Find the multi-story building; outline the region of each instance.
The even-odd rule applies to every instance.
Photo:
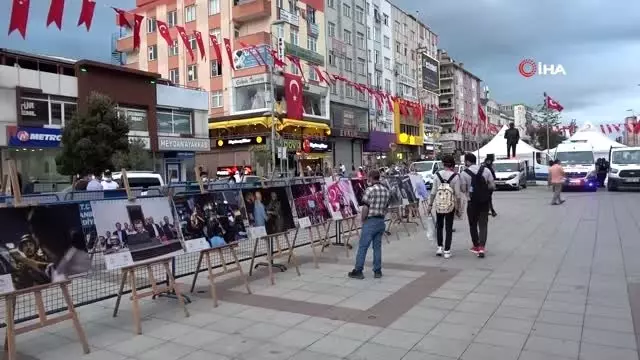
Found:
[[[2,150],[2,159],[14,159],[23,177],[38,179],[38,191],[58,191],[70,184],[70,177],[58,174],[55,159],[60,152],[62,129],[77,111],[81,112],[87,111],[87,99],[93,91],[109,96],[116,104],[118,111],[128,119],[130,129],[129,137],[142,139],[147,149],[154,154],[154,170],[163,174],[167,180],[181,181],[194,180],[195,152],[211,150],[208,132],[208,96],[206,92],[163,84],[156,74],[88,60],[75,60],[35,55],[0,49],[0,146]]]
[[[441,88],[439,108],[440,108],[439,120],[443,130],[440,140],[445,150],[450,151],[457,149],[465,151],[477,149],[480,135],[477,129],[474,135],[473,130],[480,127],[478,116],[478,103],[480,105],[481,79],[466,69],[463,63],[456,62],[446,51],[438,50],[438,56],[440,63],[440,84]],[[455,128],[458,120],[458,129]]]
[[[368,85],[367,74],[367,16],[365,12],[365,0],[327,0],[325,10],[327,41],[327,69],[330,73],[337,74],[350,81]],[[361,165],[363,141],[368,139],[369,123],[369,94],[361,92],[341,81],[333,84],[330,92],[331,136],[333,144],[333,162],[338,165],[343,164],[350,169]]]
[[[158,0],[136,0],[136,7],[132,12],[146,17],[139,49],[134,49],[130,35],[118,41],[118,49],[126,54],[126,66],[157,73],[176,84],[203,89],[209,93],[210,134],[214,148],[207,154],[196,159],[209,169],[247,164],[257,164],[260,172],[264,173],[273,153],[271,137],[272,128],[276,128],[275,144],[287,148],[285,163],[290,164],[292,170],[296,163],[294,158],[304,137],[324,141],[330,132],[330,122],[328,89],[308,64],[313,64],[324,70],[326,54],[324,4],[321,0],[282,1],[260,0],[180,0],[173,2]],[[284,43],[284,53],[301,59],[303,75],[292,62],[287,65],[286,72],[305,76],[306,81],[303,86],[304,120],[297,120],[282,117],[272,120],[283,109],[284,81],[282,73],[269,71],[272,61],[267,48],[276,49],[279,42]],[[221,45],[226,38],[231,42],[235,72],[231,67],[222,44],[222,59],[216,59],[214,48],[207,35],[214,35]],[[306,156],[303,160],[304,165],[330,166],[331,159],[325,152]],[[158,32],[156,19],[167,23],[174,44],[170,47]],[[189,42],[196,56],[191,60],[175,26],[183,26],[189,37]],[[199,31],[206,39],[205,57],[200,57],[194,31]]]
[[[625,118],[624,125],[623,139],[623,144],[630,146],[640,146],[640,134],[636,131],[630,133],[629,129],[637,129],[638,123],[638,118],[635,116],[630,116]]]

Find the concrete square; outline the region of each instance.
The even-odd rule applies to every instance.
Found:
[[[424,353],[439,355],[456,359],[460,357],[470,344],[470,341],[464,340],[446,338],[429,334],[422,339],[413,349]]]
[[[175,360],[183,357],[199,349],[193,347],[171,342],[168,342],[137,355],[137,359],[144,360]]]
[[[341,360],[341,358],[330,356],[329,355],[320,353],[314,352],[307,350],[302,350],[289,359],[290,360]]]
[[[540,322],[534,324],[531,335],[536,336],[559,339],[563,340],[580,341],[582,334],[583,329],[579,326],[574,326],[553,324]]]
[[[280,344],[274,343],[266,343],[264,344],[244,352],[239,357],[244,360],[277,360],[288,359],[300,350],[284,346]]]
[[[194,329],[196,330],[189,332],[191,333],[184,334],[174,339],[173,338],[173,342],[189,346],[195,347],[199,347],[210,342],[223,338],[227,336],[227,334],[221,332],[217,332],[212,330],[202,329]]]
[[[446,310],[451,310],[457,306],[460,300],[452,299],[448,299],[432,297],[428,297],[421,301],[418,305],[422,307],[439,309]]]
[[[409,350],[404,349],[400,349],[396,347],[392,347],[374,343],[366,343],[359,348],[346,358],[349,360],[401,360],[408,351]]]
[[[385,329],[370,340],[370,342],[393,347],[409,350],[415,346],[424,336],[418,333],[404,331],[391,329]]]
[[[303,349],[309,346],[320,339],[325,336],[325,334],[301,329],[293,328],[279,335],[272,339],[272,341],[280,344],[285,346],[299,349]]]
[[[460,359],[463,360],[494,360],[498,359],[503,360],[517,360],[520,353],[520,349],[508,348],[503,347],[477,343],[472,343],[464,353]]]
[[[638,355],[637,351],[629,349],[619,348],[601,345],[592,344],[588,343],[582,343],[580,351],[580,360],[600,360],[604,359],[627,360],[638,360]]]
[[[488,321],[485,325],[485,328],[489,329],[498,330],[517,333],[524,334],[529,334],[535,321],[531,320],[518,319],[505,317],[493,316]]]
[[[264,344],[264,341],[257,340],[244,337],[234,334],[235,335],[230,335],[203,345],[202,348],[218,354],[225,355],[231,358],[234,358],[244,352]]]
[[[149,336],[141,335],[134,336],[133,334],[130,334],[130,339],[119,343],[113,344],[109,347],[109,350],[125,355],[130,356],[135,356],[143,352],[147,351],[151,349],[159,346],[165,342],[165,341],[155,338]]]
[[[460,340],[466,340],[470,342],[479,332],[482,326],[475,326],[454,324],[446,323],[442,322],[435,327],[429,334],[441,337]]]
[[[257,339],[262,340],[270,339],[279,335],[287,331],[287,328],[280,326],[275,325],[268,323],[255,323],[257,324],[248,327],[241,331],[240,332],[241,335],[247,338]]]
[[[496,316],[512,318],[530,320],[535,320],[537,317],[539,312],[538,309],[534,309],[517,307],[502,305],[500,305],[494,314]]]
[[[526,350],[522,351],[518,360],[574,360],[578,359],[574,357],[566,357],[553,355],[546,353],[537,352],[535,351]]]
[[[242,330],[256,323],[253,321],[246,319],[234,317],[226,317],[205,327],[205,329],[211,330],[228,334],[238,333]]]
[[[492,345],[520,349],[522,348],[527,338],[527,335],[523,334],[502,331],[498,330],[484,329],[480,331],[480,332],[473,341],[478,343],[482,343]]]
[[[470,313],[458,311],[454,310],[447,315],[443,320],[443,322],[454,324],[473,326],[477,326],[482,327],[490,317],[490,314],[484,314]]]
[[[577,314],[562,313],[549,311],[541,311],[538,317],[537,322],[544,322],[553,324],[575,326],[582,326],[583,322],[583,315]]]
[[[406,316],[402,316],[393,323],[389,325],[389,328],[399,330],[418,333],[424,335],[428,333],[438,322],[436,321],[432,321]]]
[[[442,356],[433,354],[429,354],[414,350],[412,350],[403,357],[402,360],[455,360],[456,358]]]
[[[635,334],[626,332],[618,332],[606,330],[600,330],[585,327],[582,332],[582,343],[588,343],[629,349],[636,350],[637,348],[636,338]]]
[[[231,360],[231,358],[224,355],[218,354],[204,350],[200,349],[188,354],[180,359],[181,360]]]
[[[307,350],[339,357],[346,357],[360,347],[365,342],[332,335],[328,335],[311,345]]]
[[[337,329],[346,323],[344,321],[328,319],[324,318],[316,317],[312,317],[295,326],[296,329],[308,330],[310,331],[319,332],[324,334],[328,334],[333,331]]]
[[[607,317],[591,315],[585,316],[584,324],[585,328],[591,328],[596,329],[613,331],[620,332],[627,332],[632,333],[634,332],[633,325],[631,318],[623,319]]]
[[[358,324],[352,323],[347,323],[334,330],[331,335],[355,340],[366,341],[370,339],[384,329],[378,327]]]
[[[572,358],[577,358],[579,351],[579,343],[574,341],[556,339],[534,336],[530,336],[524,348],[525,350],[529,350],[539,352]]]

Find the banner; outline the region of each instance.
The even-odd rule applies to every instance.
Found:
[[[439,93],[440,86],[439,81],[439,63],[436,59],[432,58],[423,52],[421,55],[422,87],[425,90],[435,93]]]

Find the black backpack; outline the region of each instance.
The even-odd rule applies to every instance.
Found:
[[[482,204],[490,202],[490,195],[491,195],[488,184],[486,180],[483,175],[485,169],[485,165],[481,165],[476,175],[468,169],[463,170],[472,178],[471,186],[471,190],[470,202],[476,204]]]

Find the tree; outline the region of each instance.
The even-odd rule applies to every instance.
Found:
[[[128,170],[153,170],[153,163],[149,151],[145,148],[146,144],[141,138],[134,138],[129,141],[128,148],[126,151],[118,151],[114,154],[112,159],[114,167],[117,170],[124,168]]]
[[[537,141],[535,147],[540,150],[547,149],[547,131],[546,127],[537,127],[535,130],[535,137]],[[555,147],[566,139],[562,132],[556,131],[552,129],[549,129],[549,136],[548,149],[556,148]]]
[[[534,117],[532,126],[527,129],[527,133],[531,138],[534,145],[539,149],[543,149],[552,148],[564,140],[563,136],[552,129],[561,125],[561,120],[560,113],[554,110],[550,109],[544,104],[538,106],[538,110]],[[549,130],[549,140],[547,143],[547,127]]]

